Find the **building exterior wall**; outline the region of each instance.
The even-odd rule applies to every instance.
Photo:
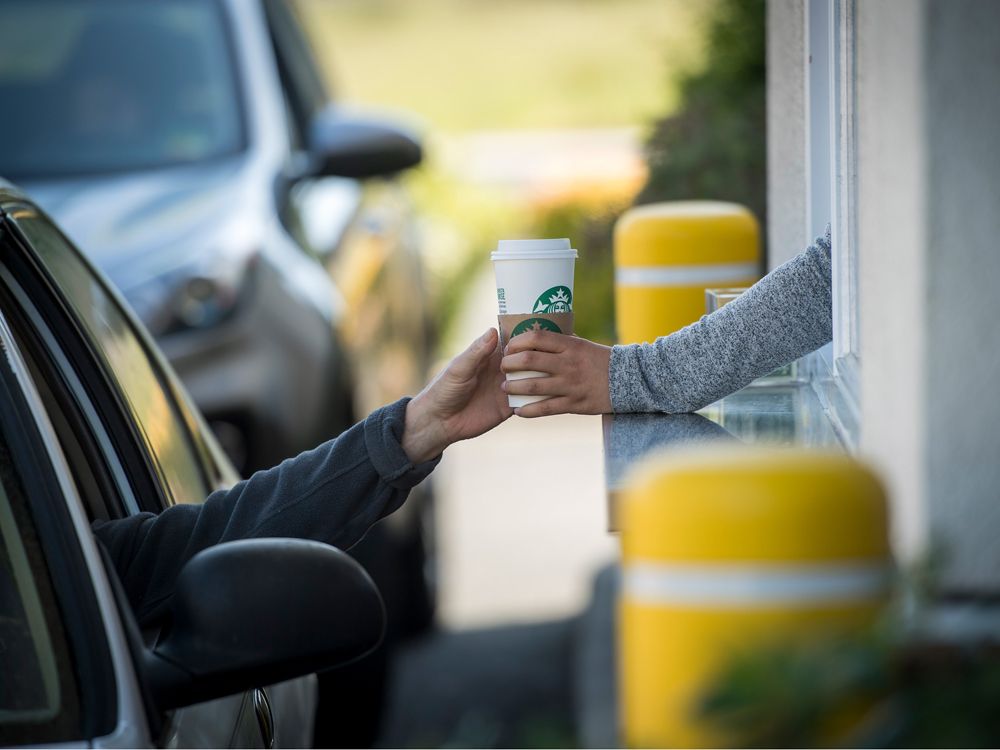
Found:
[[[1000,592],[1000,370],[1000,3],[977,0],[929,0],[925,11],[923,64],[926,165],[925,296],[924,392],[926,485],[931,530],[945,543],[946,568],[945,583],[951,589]]]
[[[805,0],[768,0],[766,21],[767,87],[767,168],[768,202],[776,210],[769,210],[767,232],[768,239],[767,258],[768,268],[772,269],[791,258],[808,244],[807,218],[806,159],[807,150],[806,133]]]
[[[923,69],[924,16],[922,2],[911,0],[886,0],[875,3],[858,2],[855,34],[857,42],[857,133],[859,306],[861,351],[861,453],[879,468],[892,498],[894,535],[897,551],[906,562],[916,560],[926,549],[926,371],[926,165]]]

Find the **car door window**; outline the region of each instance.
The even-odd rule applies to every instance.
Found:
[[[23,459],[33,438],[24,432],[5,378],[0,387],[0,511],[0,746],[79,740],[83,733],[81,701],[73,659],[54,584],[63,567],[50,568],[39,534],[35,507],[29,505],[28,492],[45,493],[46,483],[35,465],[24,466]],[[59,515],[51,512],[44,520],[51,525]],[[79,611],[81,626],[89,613]],[[93,643],[94,654],[100,653],[96,639]],[[76,664],[84,673],[88,664]],[[79,596],[81,587],[73,589]]]
[[[168,503],[189,503],[202,501],[211,489],[187,425],[169,395],[169,390],[154,369],[144,343],[112,294],[62,236],[49,222],[31,210],[25,209],[14,214],[12,218],[54,278],[109,377],[115,381],[163,486]]]
[[[49,328],[24,290],[12,276],[8,268],[0,263],[0,304],[15,342],[72,471],[74,481],[86,506],[90,520],[105,520],[139,512],[140,508],[123,466],[116,454],[111,436],[101,420],[85,386],[76,374]],[[6,252],[13,248],[0,237],[0,246]]]
[[[0,437],[0,745],[39,743],[80,739],[80,706],[66,639],[36,534],[19,487],[20,481],[14,469],[6,443]]]

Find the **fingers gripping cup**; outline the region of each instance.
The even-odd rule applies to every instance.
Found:
[[[530,330],[547,330],[568,334],[573,331],[573,283],[577,251],[571,247],[569,239],[501,240],[491,256],[495,270],[500,328],[503,345],[512,337]],[[545,396],[507,395],[510,407],[517,407],[544,400]],[[536,377],[545,377],[545,373],[535,371],[507,372],[507,381]]]

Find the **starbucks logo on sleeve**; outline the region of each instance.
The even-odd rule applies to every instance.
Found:
[[[556,286],[549,289],[537,298],[531,313],[567,313],[572,311],[572,292],[567,286]]]
[[[557,324],[545,318],[529,318],[522,321],[514,327],[511,333],[511,338],[526,332],[543,330],[558,333],[563,333]]]

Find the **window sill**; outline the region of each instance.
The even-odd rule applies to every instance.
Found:
[[[603,415],[603,428],[605,467],[605,485],[608,497],[609,530],[617,531],[616,510],[619,496],[632,468],[651,453],[669,448],[677,448],[723,442],[778,446],[803,446],[839,450],[852,450],[852,444],[843,436],[851,434],[831,412],[823,398],[831,396],[825,389],[833,387],[814,377],[814,364],[808,357],[796,362],[792,368],[781,375],[769,375],[693,414],[662,414],[658,413]]]

